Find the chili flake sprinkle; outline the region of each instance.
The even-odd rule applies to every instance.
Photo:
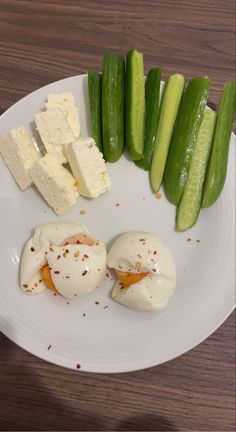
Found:
[[[28,285],[27,284],[23,284],[23,288],[28,288]]]
[[[99,301],[95,301],[96,306],[97,305],[101,303]]]
[[[188,238],[187,241],[189,242],[193,239],[190,238]]]
[[[120,206],[120,203],[116,203],[115,207],[116,205],[116,207]]]
[[[83,316],[84,317],[87,315],[84,313]]]
[[[51,247],[48,249],[52,252],[54,252],[54,249]]]
[[[34,252],[35,251],[34,247],[31,247],[31,251]]]
[[[48,346],[48,350],[50,350],[52,345],[51,344]]]
[[[78,369],[82,368],[81,367],[79,363],[76,365],[77,370]]]
[[[60,271],[54,271],[55,274],[60,274]]]
[[[82,274],[82,276],[84,276],[89,272],[86,270],[84,270]]]
[[[86,259],[88,259],[90,257],[86,254],[85,254],[82,256]]]
[[[58,255],[57,258],[57,260],[59,260],[61,256],[62,255]]]

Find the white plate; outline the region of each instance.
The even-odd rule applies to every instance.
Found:
[[[3,333],[20,346],[37,356],[59,365],[74,369],[79,362],[82,371],[101,372],[121,372],[137,370],[160,364],[182,354],[200,343],[219,327],[234,308],[234,146],[232,141],[230,151],[227,180],[222,195],[215,205],[202,211],[197,226],[185,234],[174,232],[175,207],[168,203],[163,194],[160,200],[155,199],[150,189],[147,174],[124,156],[116,163],[108,165],[113,187],[112,191],[94,200],[79,199],[76,205],[62,218],[56,216],[33,188],[21,193],[1,159],[0,164],[1,251],[0,260],[1,277],[0,294],[0,327]],[[117,235],[130,230],[146,230],[156,233],[165,241],[174,254],[177,266],[178,278],[177,288],[167,308],[163,311],[152,313],[132,311],[112,300],[110,296],[112,282],[108,279],[102,287],[81,300],[68,301],[58,296],[53,296],[51,292],[31,297],[22,293],[18,284],[18,270],[23,244],[30,237],[33,228],[39,224],[57,220],[82,221],[96,237],[102,239],[109,245]],[[87,88],[87,75],[82,75],[62,80],[42,88],[24,98],[7,111],[0,119],[0,133],[21,125],[31,125],[35,114],[41,109],[48,94],[54,92],[73,91],[80,109],[82,136],[87,136],[90,131]],[[80,216],[80,209],[84,209],[87,213]]]

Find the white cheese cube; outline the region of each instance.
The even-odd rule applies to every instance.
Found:
[[[101,194],[111,189],[111,184],[103,157],[96,144],[92,138],[77,140],[65,147],[65,154],[69,163],[74,176],[78,183],[79,193],[84,196],[92,198],[96,198]]]
[[[32,184],[32,180],[30,176],[29,171],[33,164],[41,157],[41,153],[37,151],[32,138],[28,131],[25,127],[20,127],[13,129],[8,133],[0,137],[0,152],[7,166],[10,171],[16,182],[19,186],[21,190],[25,190]]]
[[[55,157],[61,164],[66,162],[66,160],[63,151],[65,145],[75,140],[75,137],[72,131],[62,110],[58,108],[52,109],[51,108],[46,111],[36,114],[35,117],[36,126],[41,138],[44,145],[48,153]]]
[[[58,215],[62,215],[74,205],[79,195],[75,180],[68,170],[61,165],[53,156],[47,154],[37,162],[35,163],[30,172],[32,178],[36,187],[48,203]]]
[[[57,108],[62,110],[73,133],[76,139],[77,138],[78,138],[80,134],[80,130],[79,113],[75,101],[73,94],[70,92],[66,92],[62,93],[56,94],[51,94],[48,96],[48,100],[46,104],[45,104],[47,108],[49,108],[53,109]]]

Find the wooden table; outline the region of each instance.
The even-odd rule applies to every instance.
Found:
[[[217,104],[223,84],[226,80],[234,78],[234,0],[184,0],[180,1],[130,0],[57,0],[0,0],[0,47],[1,63],[0,86],[0,112],[4,111],[19,99],[35,89],[59,79],[81,73],[93,68],[100,70],[103,50],[112,50],[125,54],[128,49],[135,47],[145,53],[145,71],[154,66],[162,66],[164,78],[170,73],[181,72],[188,78],[198,75],[208,75],[212,78],[211,101]],[[233,431],[235,426],[234,395],[234,316],[232,315],[221,328],[207,340],[190,352],[164,365],[139,372],[114,375],[100,375],[71,371],[49,364],[34,357],[0,335],[0,430],[140,430],[169,431],[195,430],[208,431]]]

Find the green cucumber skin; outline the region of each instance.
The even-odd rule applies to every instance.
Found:
[[[160,109],[154,150],[150,172],[150,182],[152,190],[155,193],[159,191],[162,181],[172,134],[183,92],[184,88],[184,76],[179,74],[174,74],[169,77],[166,82],[164,87]]]
[[[91,123],[92,135],[100,151],[102,152],[102,126],[101,103],[101,91],[102,75],[94,71],[88,71],[88,86],[89,100],[91,119]]]
[[[159,107],[160,92],[161,74],[161,68],[152,68],[148,73],[145,85],[145,117],[144,136],[144,140],[143,159],[136,162],[136,165],[143,169],[148,171],[150,169],[155,142],[157,128]]]
[[[180,200],[187,179],[189,166],[193,150],[206,105],[210,86],[210,80],[205,77],[199,77],[197,78],[193,78],[189,83],[183,95],[176,123],[172,137],[164,175],[164,188],[167,199],[174,204],[178,204]]]
[[[196,144],[194,148],[192,158],[190,164],[188,176],[184,190],[179,204],[177,208],[176,225],[176,231],[185,231],[191,228],[197,221],[201,207],[202,194],[205,176],[206,171],[212,144],[216,118],[216,113],[211,110],[205,110],[197,138]]]
[[[144,135],[144,124],[145,102],[145,84],[144,75],[143,54],[135,50],[130,50],[127,55],[126,68],[126,146],[132,160],[136,161],[142,159],[143,155]],[[135,70],[135,60],[139,61],[139,71]],[[137,99],[137,92],[139,93],[139,97]]]
[[[123,57],[112,53],[105,53],[103,59],[102,86],[102,127],[103,147],[103,151],[105,159],[110,162],[117,161],[121,156],[124,146],[124,91],[125,69],[125,62]]]
[[[229,148],[231,132],[234,118],[236,94],[236,85],[232,82],[227,82],[224,87],[217,116],[216,126],[213,141],[212,151],[211,154],[204,187],[202,203],[202,207],[208,207],[215,203],[223,189],[226,177],[227,169]]]

